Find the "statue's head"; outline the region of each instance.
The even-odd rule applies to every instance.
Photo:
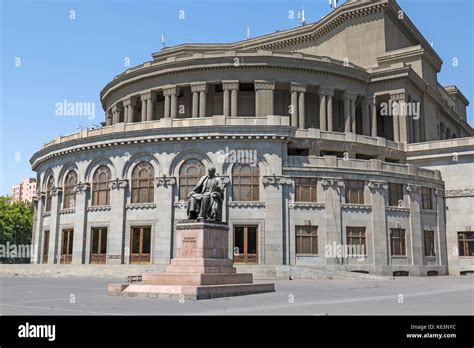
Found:
[[[210,176],[214,176],[216,171],[215,167],[210,167],[208,170],[208,175]]]

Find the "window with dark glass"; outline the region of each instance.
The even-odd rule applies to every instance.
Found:
[[[93,177],[92,196],[92,206],[105,205],[110,205],[110,192],[109,183],[111,179],[111,174],[110,170],[107,166],[103,165],[98,167],[95,172]]]
[[[52,192],[54,185],[54,180],[53,176],[50,176],[47,183],[46,195],[45,202],[45,212],[49,212],[51,211],[52,201]]]
[[[62,241],[61,252],[60,263],[63,264],[69,264],[72,262],[73,246],[73,229],[64,229],[62,232]]]
[[[351,249],[353,251],[353,255],[367,255],[366,242],[366,227],[346,227],[347,240],[347,244]]]
[[[390,229],[391,233],[390,232],[391,240],[391,255],[394,256],[405,256],[406,254],[405,229],[395,228]]]
[[[134,203],[152,203],[154,200],[154,168],[150,163],[146,162],[139,162],[134,168],[132,173],[131,202]]]
[[[423,187],[422,190],[422,209],[432,210],[433,209],[432,194],[432,189],[430,188]]]
[[[131,228],[131,243],[130,252],[131,250],[130,259],[130,263],[135,264],[146,263],[150,263],[151,237],[151,226],[135,226]]]
[[[317,180],[318,179],[314,178],[299,177],[294,179],[295,185],[295,202],[317,202]]]
[[[78,184],[77,183],[77,175],[75,171],[70,171],[66,176],[64,184],[63,193],[64,200],[63,205],[64,209],[73,208],[75,207],[76,193],[74,190],[74,185]]]
[[[295,225],[296,243],[296,254],[310,254],[317,255],[319,254],[318,249],[318,236],[317,232],[318,228],[317,226],[305,225]]]
[[[424,230],[424,252],[425,256],[435,256],[435,246],[434,231],[428,230]]]
[[[458,242],[459,256],[468,257],[474,257],[474,232],[458,232]]]
[[[345,202],[351,204],[364,204],[364,181],[362,180],[346,180],[345,185],[345,192],[346,198]]]
[[[179,176],[179,199],[182,201],[186,200],[188,193],[192,191],[197,184],[200,178],[205,175],[205,168],[202,162],[198,160],[194,159],[187,159],[182,165],[180,169]]]
[[[393,183],[389,183],[388,188],[389,188],[388,193],[388,205],[391,206],[401,206],[403,203],[403,185],[401,184]]]
[[[259,166],[252,166],[249,164],[243,164],[237,163],[233,166],[232,175],[233,197],[233,201],[259,201]]]
[[[91,228],[91,241],[90,264],[106,264],[107,242],[107,227],[99,227],[97,228]]]
[[[43,246],[43,253],[42,262],[43,264],[47,264],[48,263],[49,245],[49,240],[50,232],[51,231],[48,230],[44,231]]]

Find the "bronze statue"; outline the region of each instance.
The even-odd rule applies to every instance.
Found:
[[[208,169],[208,175],[202,177],[194,188],[187,196],[187,215],[189,220],[190,219],[220,221],[222,220],[222,203],[224,196],[224,190],[225,186],[220,178],[215,175],[215,168],[212,167]]]

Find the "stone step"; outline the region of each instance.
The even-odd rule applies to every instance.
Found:
[[[167,299],[174,299],[178,300],[185,299],[193,300],[208,299],[222,297],[238,296],[263,293],[274,292],[275,290],[274,284],[239,284],[217,285],[200,286],[172,285],[157,285],[135,284],[131,284],[121,291],[119,287],[114,287],[110,284],[108,293],[109,295],[135,297],[145,297]]]
[[[170,263],[170,267],[233,267],[233,262],[229,259],[223,259],[203,258],[205,259],[199,258],[173,258]]]
[[[166,272],[173,273],[200,273],[198,274],[205,273],[236,273],[236,268],[234,267],[173,267],[171,266],[167,268]]]
[[[211,285],[234,284],[241,284],[252,283],[253,277],[251,273],[226,273],[204,274],[182,273],[149,273],[142,275],[142,284],[145,285],[198,285]]]

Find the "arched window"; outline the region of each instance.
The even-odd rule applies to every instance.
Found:
[[[92,196],[92,206],[101,205],[110,205],[110,192],[109,183],[111,176],[110,170],[106,165],[102,165],[97,168],[95,172],[93,177]]]
[[[75,207],[76,194],[74,190],[74,185],[78,184],[77,183],[77,175],[75,171],[72,170],[67,173],[64,183],[64,187],[63,189],[64,197],[63,208],[66,209]]]
[[[188,192],[191,192],[201,177],[205,175],[205,169],[203,164],[201,161],[194,159],[189,159],[183,163],[180,169],[179,176],[179,200],[186,200]]]
[[[135,167],[132,172],[131,203],[152,203],[154,200],[154,168],[150,163],[146,162],[139,162]]]
[[[259,166],[252,166],[249,164],[242,164],[236,163],[233,167],[232,173],[233,193],[233,201],[259,201]]]
[[[49,212],[51,211],[52,199],[52,190],[54,186],[54,179],[52,175],[51,175],[48,180],[47,183],[46,193],[45,212]]]

